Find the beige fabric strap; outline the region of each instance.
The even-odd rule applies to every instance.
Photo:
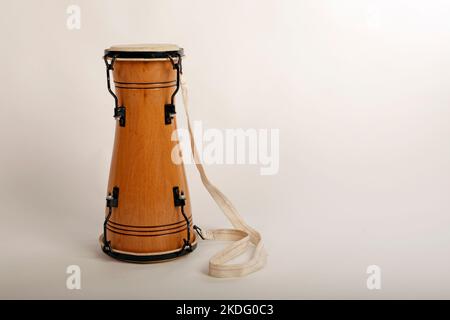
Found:
[[[189,113],[188,91],[187,84],[183,76],[181,82],[182,93],[190,137],[191,147],[195,163],[201,178],[203,184],[235,229],[226,229],[206,230],[201,232],[202,236],[208,240],[220,240],[233,241],[229,246],[212,257],[209,262],[209,274],[214,277],[226,278],[227,277],[240,277],[256,271],[265,266],[267,254],[263,246],[262,238],[258,231],[246,224],[228,198],[216,187],[210,182],[206,175],[205,169],[201,163],[195,143]],[[256,247],[251,257],[247,262],[236,264],[226,264],[232,259],[244,253],[250,246],[252,244]]]

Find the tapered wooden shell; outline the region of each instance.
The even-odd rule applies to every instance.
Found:
[[[164,107],[169,102],[176,85],[176,71],[169,60],[160,59],[136,60],[127,60],[117,59],[114,64],[113,79],[119,106],[124,106],[126,111],[125,127],[121,127],[117,120],[108,187],[110,193],[115,186],[119,187],[119,199],[117,208],[113,208],[111,217],[107,225],[107,238],[113,249],[138,254],[161,254],[178,250],[183,247],[183,241],[187,236],[187,224],[179,208],[174,206],[173,187],[178,186],[186,196],[185,212],[191,222],[191,240],[195,242],[195,235],[192,229],[192,219],[189,192],[183,164],[176,164],[172,161],[171,154],[178,141],[172,141],[172,133],[176,128],[176,119],[172,119],[172,124],[166,125]]]

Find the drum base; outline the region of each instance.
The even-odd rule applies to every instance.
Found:
[[[103,252],[109,256],[118,260],[126,262],[135,263],[154,263],[168,261],[184,256],[190,253],[196,249],[198,243],[194,242],[192,245],[192,251],[180,250],[164,252],[155,254],[153,253],[147,253],[149,254],[141,253],[137,254],[137,253],[128,252],[116,250],[109,250],[105,249],[103,241],[103,234],[100,234],[99,241]]]

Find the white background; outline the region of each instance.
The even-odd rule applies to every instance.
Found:
[[[1,56],[0,195],[0,298],[359,298],[450,298],[450,199],[450,95],[450,3],[446,1],[393,0],[301,1],[99,1],[76,0],[12,1],[3,1],[0,13]],[[107,92],[102,52],[107,46],[124,43],[175,43],[185,48],[184,72],[190,83],[192,118],[203,121],[205,128],[280,128],[280,169],[277,175],[261,176],[256,165],[207,166],[211,178],[232,199],[248,222],[262,232],[269,255],[267,268],[246,278],[225,280],[207,277],[208,260],[223,244],[202,242],[192,255],[172,262],[152,265],[127,264],[115,261],[101,253],[96,239],[101,232],[114,128],[112,98]],[[204,227],[223,227],[229,225],[202,187],[193,166],[187,166],[195,222]],[[382,268],[382,290],[370,292],[366,287],[366,267],[375,263]],[[82,290],[66,290],[66,266],[78,264],[82,271]],[[71,3],[81,6],[81,30],[68,30],[66,9]]]

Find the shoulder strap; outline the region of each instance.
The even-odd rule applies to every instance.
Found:
[[[188,89],[184,76],[181,80],[182,93],[190,137],[191,148],[196,166],[199,173],[203,184],[219,207],[234,227],[234,229],[221,229],[201,231],[197,228],[201,237],[207,240],[222,240],[233,241],[229,246],[212,257],[209,262],[209,274],[214,277],[226,278],[227,277],[240,277],[256,271],[262,268],[265,264],[267,255],[263,246],[261,235],[244,221],[229,199],[216,187],[210,182],[202,165],[196,147],[188,110]],[[227,262],[244,253],[250,247],[250,243],[254,245],[255,249],[251,258],[247,262],[236,264],[227,264]]]

